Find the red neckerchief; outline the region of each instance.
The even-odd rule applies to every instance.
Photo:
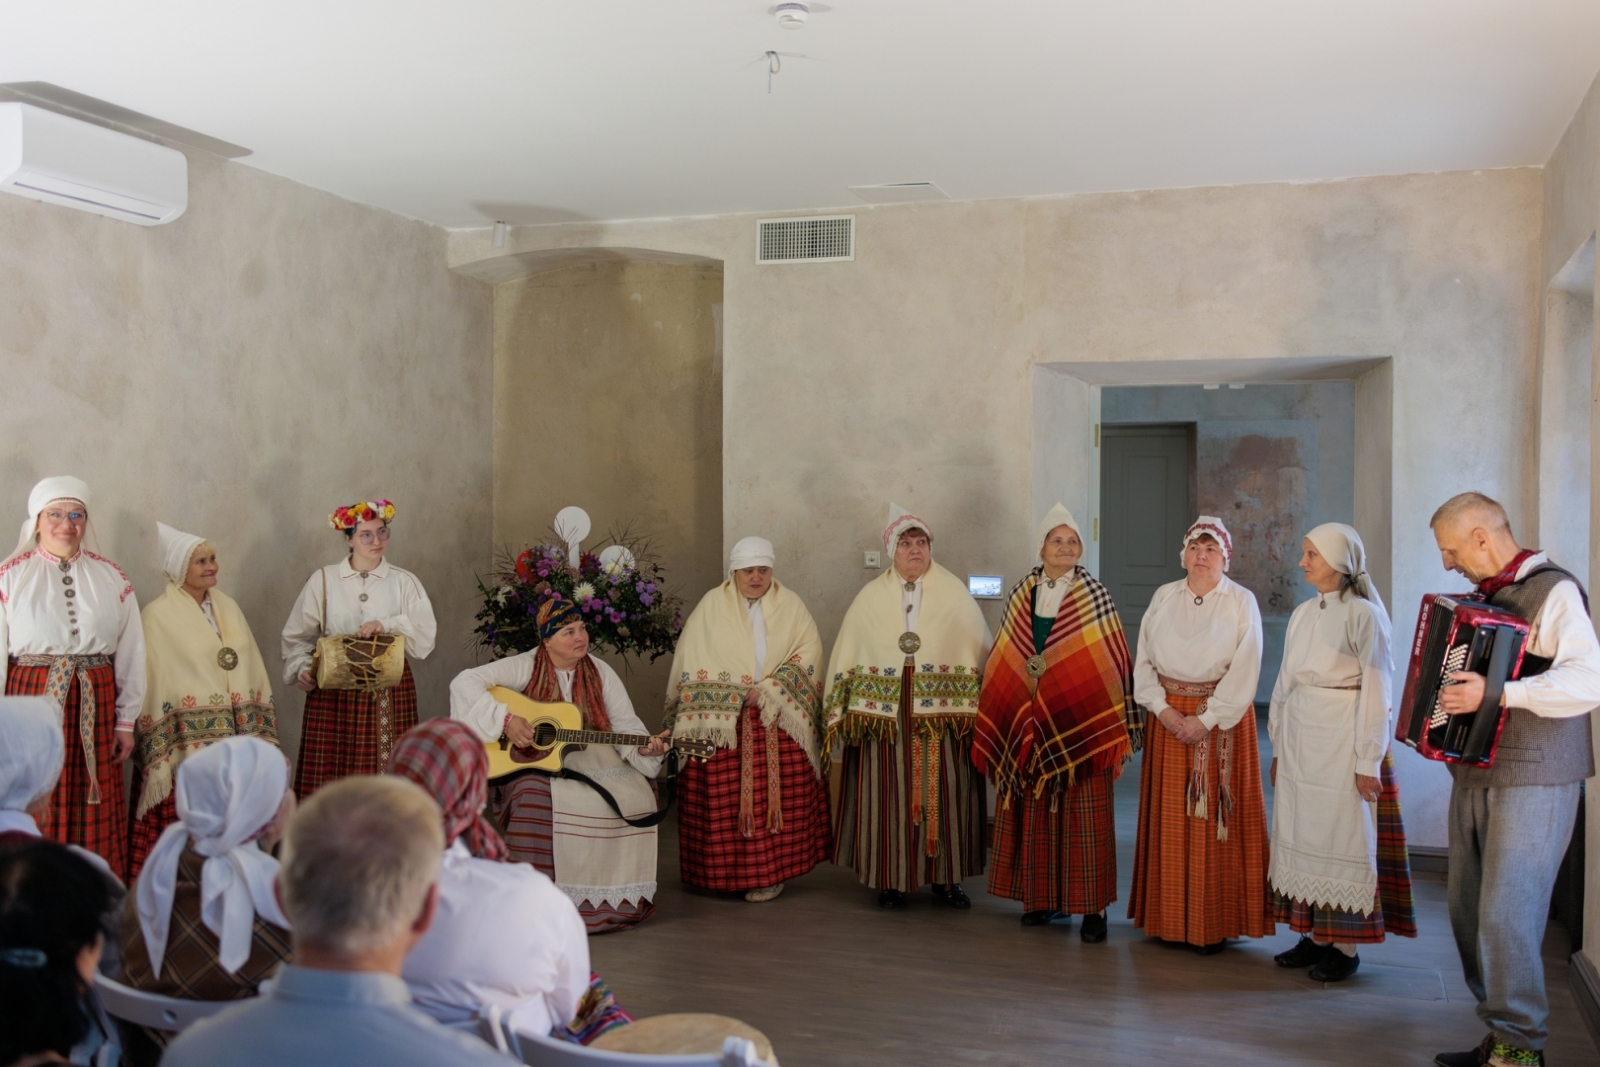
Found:
[[[1477,590],[1485,599],[1490,598],[1506,587],[1516,582],[1519,570],[1527,560],[1538,553],[1533,550],[1524,549],[1504,569],[1497,574],[1478,583]]]

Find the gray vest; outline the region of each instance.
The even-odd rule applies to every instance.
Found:
[[[1590,713],[1560,719],[1541,717],[1524,708],[1509,708],[1493,767],[1485,769],[1452,764],[1448,765],[1458,787],[1496,787],[1568,784],[1584,780],[1595,773]],[[1573,581],[1587,605],[1587,598],[1576,578],[1557,566],[1547,563],[1535,568],[1526,578],[1508,586],[1489,598],[1489,602],[1531,621],[1536,619],[1552,589],[1562,581]],[[1548,670],[1551,660],[1525,655],[1521,677],[1525,679]]]

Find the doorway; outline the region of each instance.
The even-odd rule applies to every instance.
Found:
[[[1186,576],[1174,546],[1179,545],[1195,510],[1196,484],[1195,426],[1191,423],[1145,425],[1104,425],[1101,454],[1101,576],[1119,610],[1131,650],[1137,649],[1139,625],[1156,589]]]

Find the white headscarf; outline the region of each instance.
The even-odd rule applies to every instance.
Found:
[[[1082,532],[1073,515],[1063,504],[1057,502],[1050,510],[1036,528],[1036,540],[1038,547],[1038,555],[1042,560],[1042,551],[1046,540],[1051,532],[1058,527],[1065,525],[1074,531],[1082,541]]]
[[[883,541],[885,549],[892,557],[898,542],[899,536],[908,529],[917,528],[923,530],[931,540],[933,536],[931,530],[925,522],[899,505],[891,503],[889,510],[888,522],[883,532]]]
[[[63,767],[64,739],[60,707],[52,699],[42,696],[0,697],[0,810],[26,811],[31,804],[53,789]]]
[[[161,568],[172,583],[182,586],[186,578],[188,567],[194,552],[206,539],[181,531],[158,521],[158,552]]]
[[[1231,563],[1232,543],[1230,534],[1222,520],[1217,516],[1200,515],[1186,532],[1180,550],[1180,562],[1189,543],[1204,535],[1209,535],[1219,544],[1224,557],[1224,572],[1228,571]]]
[[[1392,664],[1388,661],[1391,645],[1391,623],[1384,603],[1367,571],[1364,544],[1357,531],[1348,525],[1336,523],[1327,523],[1314,528],[1306,536],[1329,565],[1335,570],[1350,577],[1355,591],[1371,604],[1381,638],[1373,646],[1379,660],[1371,665],[1381,669],[1392,669]]]
[[[72,500],[83,504],[86,514],[90,511],[89,487],[82,480],[71,476],[56,476],[43,479],[34,486],[30,493],[28,503],[28,516],[22,525],[17,546],[11,557],[23,554],[33,548],[38,515],[52,502],[60,500]]]
[[[775,560],[775,553],[771,542],[761,537],[751,536],[743,538],[735,544],[730,554],[729,567],[730,572],[753,567],[773,567]]]
[[[290,925],[273,896],[273,883],[280,864],[253,843],[275,816],[289,787],[287,760],[276,746],[253,736],[241,735],[220,740],[185,760],[178,768],[174,790],[178,821],[165,830],[149,856],[136,887],[137,909],[153,974],[159,978],[166,947],[180,858],[189,840],[202,857],[201,916],[204,925],[219,937],[219,964],[231,975],[249,959],[255,914],[282,928]]]

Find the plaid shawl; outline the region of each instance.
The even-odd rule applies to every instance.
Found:
[[[985,668],[972,750],[972,762],[994,782],[1002,798],[1014,789],[1030,786],[1039,791],[1050,780],[1064,774],[1070,783],[1080,765],[1094,773],[1120,768],[1132,753],[1127,711],[1133,690],[1132,661],[1118,614],[1108,591],[1081,566],[1076,568],[1078,581],[1066,592],[1043,651],[1036,649],[1032,622],[1034,589],[1042,577],[1042,567],[1036,567],[1013,588],[997,641]],[[1044,656],[1044,672],[1036,681],[1030,677],[1026,663],[1037,654]]]
[[[503,862],[510,856],[506,844],[483,814],[488,799],[487,760],[484,745],[469,726],[446,717],[428,720],[410,729],[400,738],[388,762],[385,772],[409,779],[420,786],[439,803],[443,811],[445,840],[452,843],[459,836],[474,857]]]

